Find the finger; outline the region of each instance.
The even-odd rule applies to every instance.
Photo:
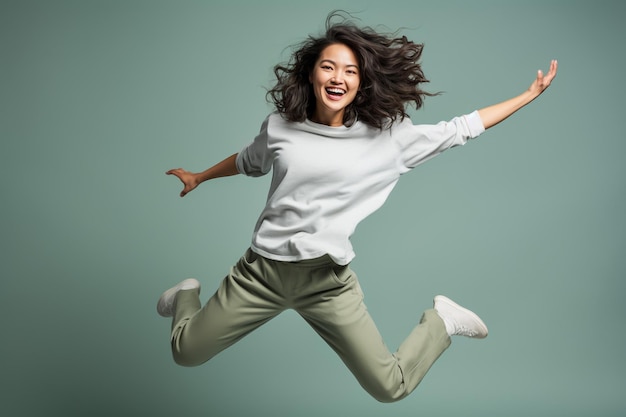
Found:
[[[166,174],[175,176],[182,181],[183,181],[183,176],[185,172],[183,169],[179,168],[171,170],[170,170],[166,172]]]
[[[184,197],[185,196],[193,189],[186,185],[185,186],[181,192],[180,193],[180,197]]]
[[[555,60],[552,60],[551,65],[551,72],[552,72],[556,73],[558,68],[558,62],[555,58]]]
[[[543,72],[540,68],[537,72],[537,77],[536,79],[539,86],[543,85],[544,75],[543,76]]]
[[[545,87],[547,88],[551,83],[552,79],[556,76],[556,72],[558,67],[556,60],[552,60],[550,66],[550,68],[548,74],[544,77],[543,82]]]
[[[551,79],[555,77],[558,69],[558,64],[557,60],[552,60],[551,62],[550,69],[548,75],[549,78]]]

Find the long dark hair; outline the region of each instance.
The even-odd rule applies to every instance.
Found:
[[[333,11],[326,19],[326,32],[318,37],[309,36],[295,51],[288,63],[276,65],[274,71],[277,81],[274,87],[267,92],[267,98],[273,102],[278,112],[288,121],[301,122],[311,116],[315,108],[315,98],[309,78],[314,66],[322,51],[328,46],[334,44],[344,44],[353,51],[359,62],[361,82],[356,98],[346,109],[343,122],[348,125],[357,119],[371,126],[381,129],[388,126],[399,117],[403,119],[406,115],[406,104],[413,104],[417,110],[422,106],[425,96],[437,95],[422,90],[419,84],[428,82],[424,75],[419,62],[423,46],[410,41],[404,36],[380,33],[369,27],[359,27],[342,13]],[[334,22],[336,18],[340,18],[341,22]]]

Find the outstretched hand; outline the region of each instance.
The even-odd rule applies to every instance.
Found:
[[[558,64],[556,60],[552,60],[550,66],[549,72],[545,75],[539,70],[536,78],[528,89],[521,94],[503,102],[480,109],[478,112],[485,129],[491,128],[504,120],[523,107],[531,102],[540,95],[548,88],[555,77],[558,69]]]
[[[530,92],[538,96],[549,87],[552,81],[555,77],[557,73],[558,67],[558,63],[556,60],[552,60],[550,64],[550,68],[548,73],[544,75],[542,70],[538,70],[537,77],[534,81],[529,88]]]
[[[195,189],[200,183],[197,178],[197,174],[192,173],[181,168],[175,168],[177,169],[172,169],[166,172],[167,175],[175,175],[183,183],[184,187],[180,193],[180,197],[183,197],[191,191]]]

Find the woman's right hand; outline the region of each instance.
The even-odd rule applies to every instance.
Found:
[[[235,175],[239,174],[236,163],[237,154],[233,154],[217,164],[199,173],[193,173],[180,168],[172,169],[166,172],[167,175],[174,175],[180,179],[184,186],[183,190],[181,191],[180,196],[183,197],[197,187],[202,182],[216,178]]]
[[[172,169],[166,172],[167,175],[173,175],[179,178],[179,180],[183,183],[184,187],[180,193],[180,197],[183,197],[187,194],[193,190],[199,185],[201,181],[199,181],[198,174],[192,173],[181,168],[175,168],[177,169]]]

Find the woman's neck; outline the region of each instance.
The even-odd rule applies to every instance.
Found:
[[[344,125],[343,120],[344,115],[343,112],[334,112],[331,114],[322,114],[318,111],[315,111],[311,116],[310,120],[316,123],[326,125],[332,127],[338,127]]]

